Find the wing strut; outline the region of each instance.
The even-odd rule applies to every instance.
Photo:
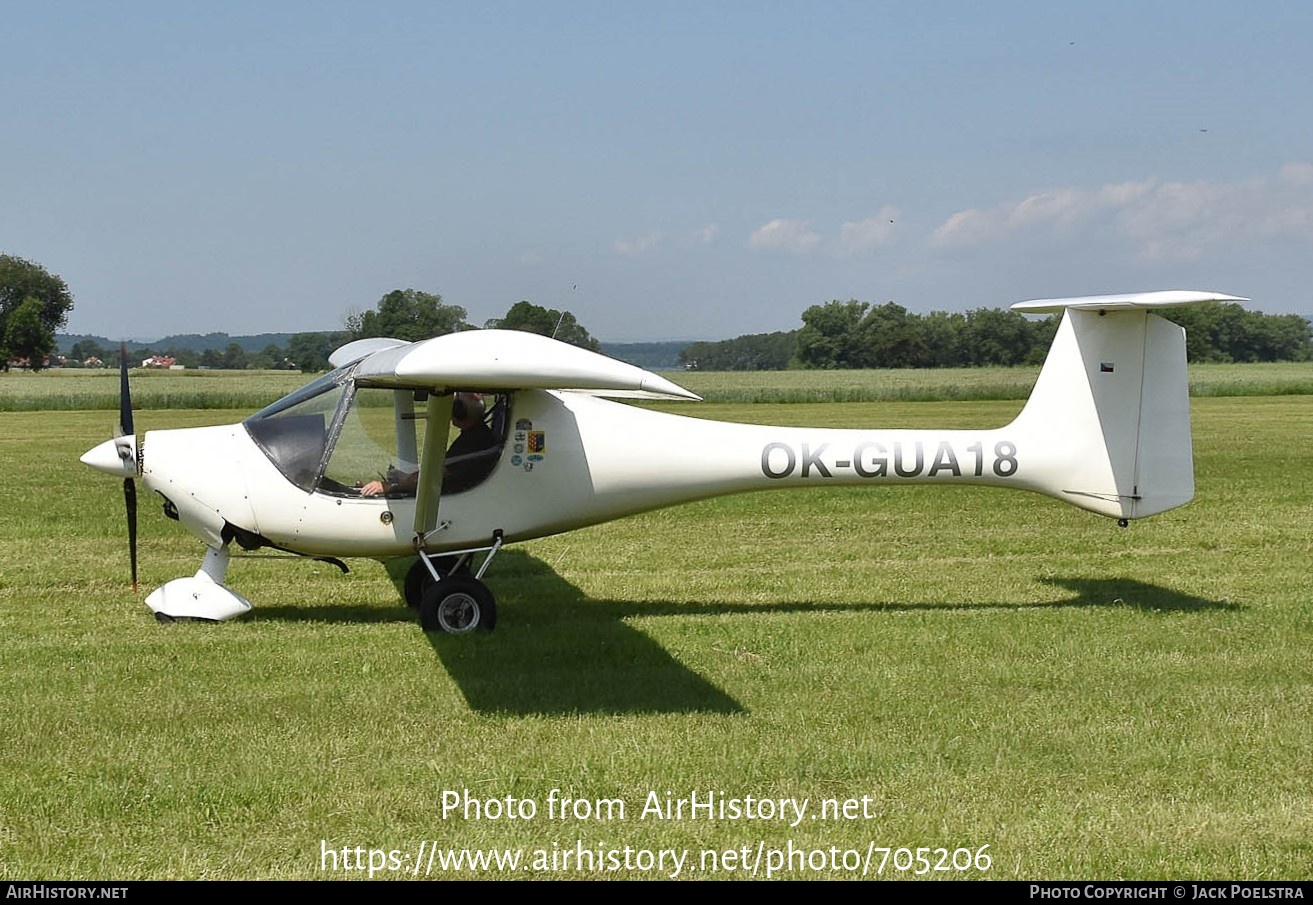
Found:
[[[418,553],[426,549],[427,536],[438,526],[438,515],[452,411],[453,395],[429,395],[427,407],[424,444],[416,492],[416,503],[413,542]]]

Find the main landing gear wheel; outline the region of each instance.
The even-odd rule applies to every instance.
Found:
[[[473,576],[458,574],[437,582],[430,582],[423,592],[419,610],[421,627],[426,631],[441,631],[452,634],[465,634],[477,629],[492,631],[496,623],[496,608],[494,598],[487,586]]]
[[[408,606],[417,609],[422,605],[425,590],[433,584],[432,576],[422,560],[417,560],[407,572],[404,583],[404,597]],[[439,575],[446,576],[450,574],[459,557],[442,556],[433,558],[433,563]],[[456,571],[455,575],[469,575],[468,560]]]

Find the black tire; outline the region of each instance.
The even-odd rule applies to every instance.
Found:
[[[418,609],[422,605],[424,591],[433,584],[432,576],[422,560],[417,559],[405,576],[404,585],[404,598],[409,607]],[[457,562],[459,558],[448,556],[431,557],[439,576],[448,576]],[[470,575],[468,556],[465,561],[454,575]]]
[[[440,631],[451,634],[463,634],[479,629],[491,632],[495,627],[497,616],[495,602],[491,591],[480,581],[468,575],[457,574],[425,587],[419,611],[421,627],[426,631]]]
[[[421,606],[424,592],[429,586],[433,584],[433,580],[423,560],[416,560],[405,576],[404,585],[404,598],[409,607],[417,609]]]

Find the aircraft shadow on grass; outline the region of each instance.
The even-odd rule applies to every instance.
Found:
[[[966,603],[933,605],[896,603],[836,604],[802,602],[791,604],[684,603],[649,601],[591,599],[542,561],[516,549],[500,553],[491,576],[502,613],[502,626],[493,634],[478,632],[469,637],[427,633],[427,640],[473,710],[490,713],[529,714],[594,713],[739,713],[747,711],[739,702],[672,656],[658,642],[625,621],[631,617],[716,615],[762,613],[875,612],[1104,607],[1129,607],[1149,612],[1187,612],[1236,609],[1238,604],[1204,599],[1131,579],[1042,578],[1038,580],[1076,595],[1039,603]],[[313,607],[259,606],[252,614],[257,620],[357,622],[414,622],[415,613],[404,607],[326,605]]]

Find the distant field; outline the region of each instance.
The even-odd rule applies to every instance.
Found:
[[[764,403],[1025,400],[1038,374],[1038,367],[905,370],[745,372],[667,372],[667,376],[711,402],[750,404]],[[133,370],[130,375],[134,409],[259,409],[308,381],[310,376],[287,371],[169,371]],[[55,369],[34,374],[19,371],[0,375],[0,411],[83,410],[115,410],[118,406],[118,372],[106,370]],[[1313,362],[1191,366],[1191,392],[1193,396],[1313,395]]]
[[[1021,400],[1027,398],[1039,372],[1039,367],[993,367],[922,370],[906,369],[835,371],[736,372],[683,372],[666,375],[712,402],[755,403],[995,400]],[[1192,396],[1313,395],[1313,362],[1258,364],[1199,364],[1190,367],[1190,386]]]
[[[307,382],[311,378],[298,372],[278,371],[232,371],[198,370],[176,371],[133,369],[130,373],[133,406],[137,409],[258,409]],[[0,375],[0,411],[85,410],[118,410],[119,372],[108,369],[51,369],[35,373],[15,371]]]
[[[1308,879],[1313,858],[1313,482],[1313,397],[1197,399],[1193,407],[1198,494],[1193,504],[1126,528],[1037,495],[944,486],[815,489],[735,496],[671,509],[509,548],[487,575],[502,610],[496,633],[474,637],[424,636],[377,564],[356,560],[347,576],[324,564],[264,554],[235,559],[229,583],[257,604],[252,615],[225,625],[157,625],[141,601],[148,589],[198,569],[203,547],[142,495],[140,595],[129,591],[120,483],[76,463],[114,419],[103,412],[0,414],[0,472],[8,503],[0,512],[0,702],[0,879],[365,878],[365,870],[324,869],[326,849],[373,848],[415,861],[420,846],[520,854],[521,867],[425,869],[445,878],[663,878],[673,868],[551,866],[552,853],[672,849],[689,854],[679,878],[753,877],[725,852],[807,852],[775,877],[858,879],[868,850],[904,848],[879,876],[914,877],[916,848],[957,854],[959,869],[928,871],[928,877],[1015,879]],[[838,425],[979,426],[1006,422],[1018,401],[695,406],[698,415],[756,421]],[[640,816],[649,796],[685,798],[691,795],[808,800],[808,819]],[[537,815],[519,820],[443,812],[444,795],[533,801]],[[234,421],[242,410],[158,412],[139,421],[154,429]],[[624,802],[624,814],[548,817],[552,790],[575,800]],[[824,802],[855,804],[845,816],[819,813]]]

